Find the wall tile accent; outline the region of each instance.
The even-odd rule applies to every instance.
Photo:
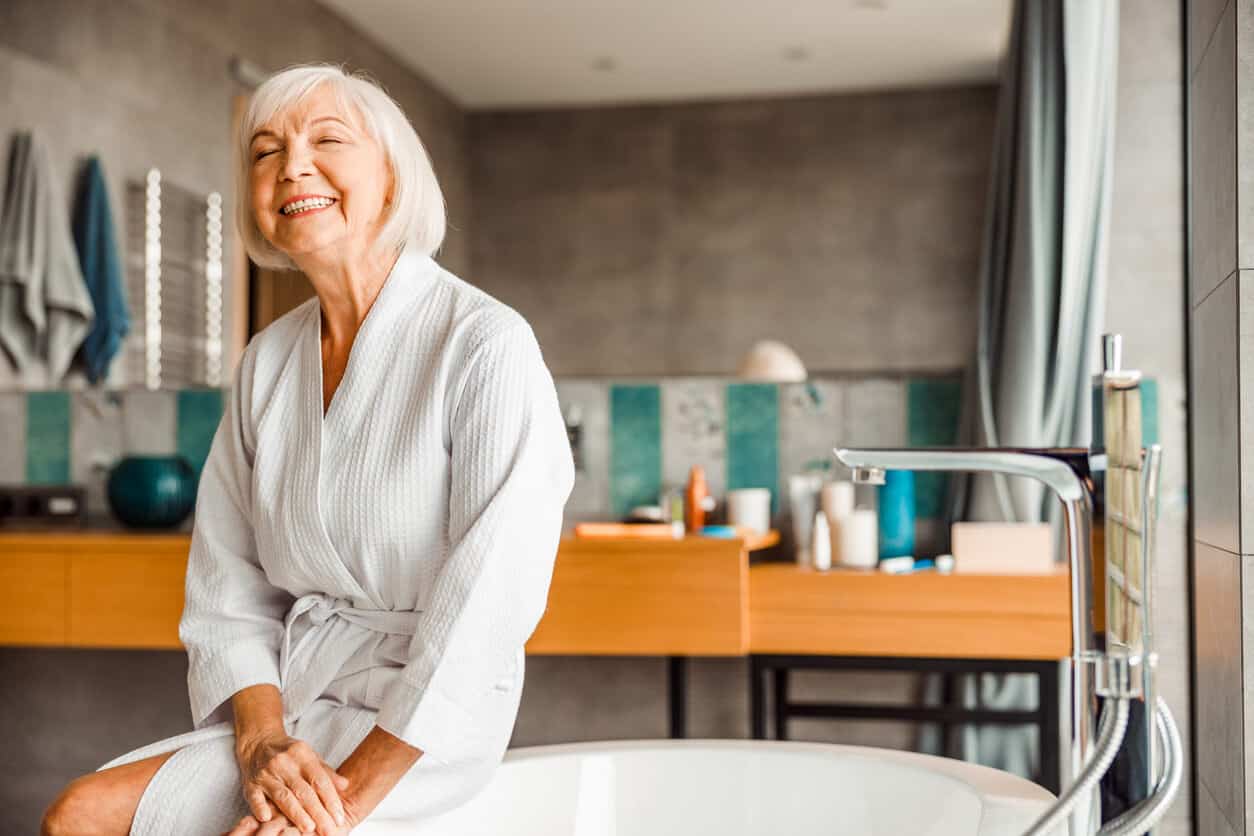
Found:
[[[776,514],[779,506],[778,487],[778,458],[779,424],[778,387],[773,384],[748,383],[729,383],[726,392],[726,439],[728,462],[727,490],[754,487],[765,487],[771,491],[772,516]]]
[[[73,391],[71,398],[71,477],[74,482],[86,486],[88,514],[95,516],[108,515],[107,492],[108,469],[123,455],[122,395],[116,391],[91,389]]]
[[[222,417],[224,405],[223,391],[219,389],[184,389],[177,392],[177,451],[200,473],[207,457],[213,437]]]
[[[566,516],[570,519],[595,518],[604,519],[609,512],[610,480],[610,438],[609,385],[603,381],[587,380],[557,380],[556,387],[563,414],[568,424],[576,417],[581,427],[575,484],[566,506]]]
[[[779,506],[782,513],[790,513],[789,476],[804,472],[808,464],[823,462],[835,465],[833,450],[845,436],[844,426],[846,385],[829,380],[813,380],[806,383],[781,384],[779,395]]]
[[[1241,732],[1243,715],[1241,595],[1242,587],[1242,558],[1198,541],[1195,550],[1195,586],[1197,699],[1196,712],[1198,741],[1203,741],[1204,755],[1198,762],[1199,781],[1214,799],[1223,815],[1229,822],[1240,823],[1244,818],[1243,737]]]
[[[907,382],[907,443],[912,447],[950,446],[956,442],[961,405],[961,383],[953,379],[915,379]],[[945,496],[949,478],[947,474],[936,472],[920,472],[915,474],[916,514],[917,518],[933,518],[943,516]]]
[[[20,484],[26,481],[26,415],[27,411],[26,394],[22,392],[2,392],[0,396],[0,438],[0,484]]]
[[[906,398],[904,382],[896,380],[871,379],[853,382],[848,387],[845,402],[846,417],[844,423],[848,438],[841,440],[844,445],[863,447],[895,447],[904,446],[907,440],[906,423]]]
[[[167,390],[153,391],[137,389],[125,391],[123,398],[123,438],[124,450],[127,454],[142,455],[171,455],[178,451],[177,440],[177,426],[178,416],[176,391]]]
[[[641,385],[612,385],[610,389],[611,477],[610,485],[611,513],[617,518],[623,517],[636,505],[655,503],[661,487],[661,407],[660,388],[655,384]]]
[[[70,436],[71,414],[69,393],[65,391],[33,391],[27,393],[26,400],[26,482],[34,484],[63,484],[69,482],[71,476],[70,465],[71,440]]]
[[[664,485],[684,486],[687,482],[691,466],[695,464],[703,468],[710,493],[721,497],[727,488],[727,466],[725,435],[726,380],[715,378],[675,378],[661,381],[662,454],[662,477]]]
[[[1239,458],[1238,347],[1237,280],[1235,276],[1216,288],[1193,313],[1192,391],[1193,423],[1192,454],[1194,478],[1195,539],[1233,553],[1240,552]]]

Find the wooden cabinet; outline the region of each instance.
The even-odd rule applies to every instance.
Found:
[[[183,584],[190,538],[186,535],[110,533],[0,533],[0,645],[180,649],[177,627],[183,604]]]
[[[820,573],[786,564],[756,566],[750,574],[750,651],[754,653],[951,658],[1061,659],[1071,654],[1069,573],[1065,570],[1039,575],[940,574],[929,571],[896,576],[874,571],[840,570]]]

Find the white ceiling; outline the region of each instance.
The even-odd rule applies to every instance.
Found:
[[[1006,41],[1012,0],[523,0],[321,0],[435,84],[465,109],[486,109],[710,99],[946,85],[993,80]]]

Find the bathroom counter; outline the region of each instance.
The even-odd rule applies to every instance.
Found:
[[[596,538],[562,537],[545,615],[527,646],[528,653],[553,655],[742,656],[748,649],[749,552],[777,544],[780,536],[773,530],[762,536],[744,540],[691,536],[680,539]]]
[[[530,653],[581,655],[744,655],[748,645],[748,552],[778,543],[777,531],[751,540],[686,537],[680,540],[586,539],[565,536],[560,543],[547,611],[527,648]],[[189,534],[75,530],[0,532],[0,645],[180,649],[177,628],[182,609]]]
[[[824,573],[788,564],[762,564],[750,570],[749,611],[750,653],[855,656],[1057,660],[1071,655],[1071,639],[1069,574],[1065,568],[1046,574],[1007,575],[922,572],[896,575],[870,570],[835,569]]]
[[[872,571],[840,570],[818,572],[783,563],[749,564],[749,552],[775,544],[777,533],[750,541],[696,537],[671,540],[561,538],[546,614],[528,645],[530,653],[560,655],[631,655],[736,656],[752,653],[1038,659],[1061,659],[1070,654],[1069,579],[1066,570],[1040,575],[935,574],[890,575]],[[0,532],[0,645],[21,645],[177,649],[189,534],[60,531],[56,532]]]

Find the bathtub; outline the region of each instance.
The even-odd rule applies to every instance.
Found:
[[[704,836],[815,836],[831,834],[891,836],[998,836],[1023,833],[1055,797],[1038,785],[1001,771],[932,756],[852,746],[777,741],[667,740],[568,744],[511,750],[486,789],[466,804],[427,822],[402,824],[368,822],[354,831],[355,836]]]

